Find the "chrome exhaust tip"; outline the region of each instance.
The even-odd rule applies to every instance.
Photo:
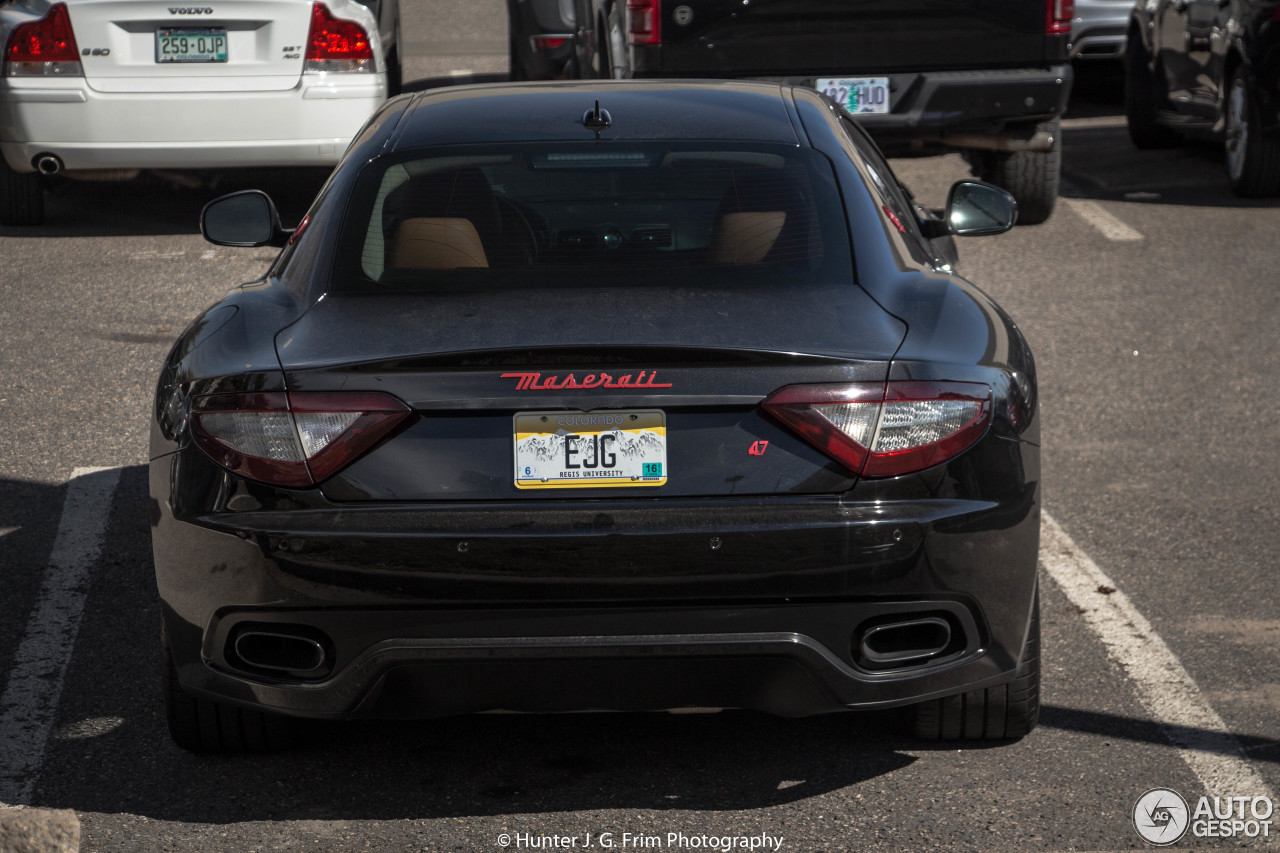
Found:
[[[233,645],[234,654],[240,663],[250,668],[295,677],[312,678],[325,674],[329,660],[329,655],[324,643],[313,638],[283,631],[255,629],[245,629],[236,634]]]
[[[33,159],[33,164],[40,173],[46,175],[54,175],[62,171],[63,165],[59,157],[48,153],[36,155]]]
[[[874,668],[887,668],[923,665],[942,656],[952,646],[952,627],[946,619],[938,617],[925,617],[901,621],[883,623],[867,629],[862,633],[858,647],[859,656],[864,664]]]

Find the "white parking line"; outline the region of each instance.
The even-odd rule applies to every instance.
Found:
[[[1131,227],[1107,211],[1094,201],[1072,198],[1062,198],[1061,201],[1070,209],[1082,218],[1109,240],[1119,242],[1144,240],[1142,233]]]
[[[1152,626],[1114,582],[1078,547],[1053,518],[1045,514],[1042,519],[1040,558],[1043,567],[1083,615],[1090,628],[1100,638],[1112,660],[1122,668],[1144,708],[1159,725],[1210,795],[1276,798],[1246,758],[1236,738],[1229,731],[1224,721],[1204,698],[1194,680]]]
[[[76,468],[68,484],[64,506],[39,597],[27,623],[0,705],[0,805],[29,805],[41,766],[62,690],[65,673],[77,635],[89,587],[90,573],[103,547],[109,511],[120,474],[120,468]]]

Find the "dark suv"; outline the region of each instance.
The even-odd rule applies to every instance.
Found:
[[[557,25],[573,33],[572,72],[585,77],[747,78],[819,88],[856,116],[888,154],[905,155],[961,150],[978,177],[1008,189],[1018,199],[1020,224],[1043,223],[1053,212],[1060,176],[1060,117],[1066,107],[1072,80],[1068,52],[1073,0],[871,0],[753,0],[749,4],[707,0],[627,0],[576,0],[576,9],[562,12]],[[536,0],[512,0],[513,6],[537,5]],[[569,0],[542,1],[561,10]]]

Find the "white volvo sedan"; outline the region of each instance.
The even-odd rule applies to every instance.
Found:
[[[0,224],[35,225],[43,220],[43,186],[50,177],[119,178],[142,169],[190,169],[271,166],[321,166],[335,164],[365,120],[400,85],[397,0],[376,0],[368,6],[344,0],[177,0],[20,0],[0,3],[0,40],[4,44],[0,91]]]

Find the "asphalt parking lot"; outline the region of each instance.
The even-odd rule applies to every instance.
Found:
[[[962,270],[1017,318],[1037,355],[1043,402],[1045,524],[1041,555],[1045,673],[1041,728],[1018,743],[976,747],[924,746],[903,736],[895,711],[789,720],[748,713],[470,717],[407,723],[326,724],[297,752],[266,757],[198,757],[178,751],[166,736],[158,686],[158,613],[148,537],[147,412],[160,363],[177,332],[227,288],[261,274],[274,252],[212,247],[196,234],[197,215],[212,193],[260,185],[296,220],[324,174],[250,172],[213,189],[146,179],[127,184],[69,184],[50,199],[46,226],[0,230],[0,562],[0,805],[75,809],[86,850],[268,851],[470,851],[582,846],[610,849],[710,849],[709,839],[760,839],[757,848],[808,851],[956,849],[1118,850],[1144,846],[1131,821],[1136,802],[1151,788],[1171,788],[1195,810],[1201,797],[1275,801],[1280,788],[1280,618],[1275,576],[1280,507],[1275,491],[1280,424],[1274,386],[1280,371],[1280,203],[1232,197],[1217,150],[1202,145],[1139,153],[1129,144],[1116,96],[1118,77],[1104,69],[1085,74],[1066,124],[1063,198],[1049,223],[960,244]],[[501,3],[406,3],[406,78],[430,86],[503,72],[507,55]],[[893,161],[901,178],[928,204],[940,206],[950,183],[968,174],[958,156]],[[1188,834],[1179,846],[1211,849],[1276,843],[1271,836],[1223,838]]]

